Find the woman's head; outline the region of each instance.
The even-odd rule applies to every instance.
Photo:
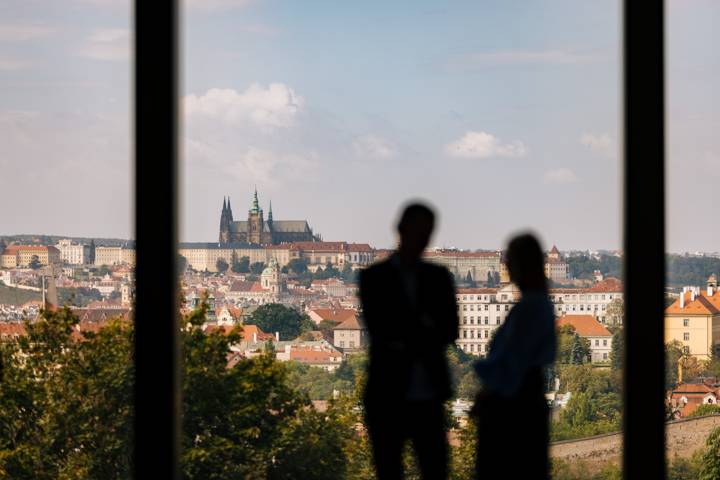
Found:
[[[547,283],[544,270],[544,255],[540,244],[536,237],[529,233],[514,236],[509,243],[506,254],[506,260],[511,280],[522,290],[529,289],[536,289],[547,290]]]

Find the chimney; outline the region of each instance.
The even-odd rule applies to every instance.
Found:
[[[277,330],[275,333],[275,338],[278,343],[279,341],[279,333]]]
[[[695,299],[695,290],[693,287],[690,292],[690,301],[694,301]]]
[[[685,296],[685,292],[684,292],[680,294],[680,308],[683,310],[685,301],[684,300]]]
[[[708,297],[712,297],[714,292],[713,293],[713,288],[711,285],[707,287],[707,295]]]
[[[688,290],[688,286],[684,286],[683,289],[683,293],[686,293]]]
[[[253,332],[253,343],[257,343],[257,332]]]

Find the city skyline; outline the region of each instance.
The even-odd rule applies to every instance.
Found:
[[[518,229],[534,228],[549,249],[554,242],[562,250],[621,249],[621,171],[618,164],[619,13],[617,2],[524,4],[458,2],[440,7],[430,2],[390,5],[299,5],[278,1],[240,1],[190,2],[184,16],[184,128],[180,203],[181,241],[214,241],[222,195],[230,195],[238,210],[244,210],[257,183],[263,204],[272,199],[277,218],[305,218],[325,239],[364,242],[380,247],[393,245],[395,216],[404,200],[421,196],[435,205],[441,216],[434,246],[499,249],[508,236]],[[132,237],[129,2],[114,0],[74,0],[63,6],[9,0],[0,9],[0,141],[7,148],[0,165],[15,180],[3,185],[0,235],[47,231],[75,236]],[[711,27],[720,9],[710,1],[668,1],[668,251],[717,251],[718,227],[687,211],[710,205],[720,169],[720,141],[716,139],[718,98],[711,91],[720,71],[710,49],[717,38]]]

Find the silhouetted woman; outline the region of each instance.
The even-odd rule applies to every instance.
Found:
[[[548,296],[547,282],[544,272],[544,256],[538,240],[529,233],[512,238],[507,250],[506,259],[511,281],[516,284],[521,293],[521,299],[512,309],[504,323],[496,331],[486,358],[476,362],[474,366],[483,386],[476,399],[474,410],[478,422],[477,469],[478,478],[501,479],[545,479],[549,477],[548,454],[548,409],[544,394],[545,386],[545,368],[554,362],[556,347],[554,310]]]

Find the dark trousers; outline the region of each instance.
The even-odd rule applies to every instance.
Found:
[[[480,396],[474,410],[478,424],[478,433],[476,467],[477,479],[513,479],[544,480],[549,479],[548,444],[549,438],[549,411],[544,395],[544,378],[540,370],[527,374],[526,380],[518,393],[508,398],[493,393]]]
[[[443,480],[447,479],[448,459],[448,445],[445,427],[445,414],[442,402],[435,401],[413,402],[402,402],[392,405],[378,401],[365,403],[366,421],[372,446],[373,456],[378,480],[399,480],[403,478],[402,452],[405,442],[409,439],[415,451],[423,480]]]

